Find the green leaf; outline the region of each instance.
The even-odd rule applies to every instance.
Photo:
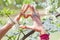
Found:
[[[34,1],[32,0],[24,0],[23,3],[24,4],[30,4]]]
[[[60,23],[59,24],[58,22],[57,27],[60,28]]]
[[[54,24],[56,22],[52,21],[51,20],[51,24]]]

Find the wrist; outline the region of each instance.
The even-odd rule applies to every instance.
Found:
[[[13,24],[9,23],[7,23],[4,27],[9,29],[12,28]]]
[[[41,36],[43,34],[47,34],[47,32],[42,28],[41,28],[40,32]]]

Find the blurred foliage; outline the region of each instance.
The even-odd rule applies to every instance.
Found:
[[[10,9],[5,7],[5,9],[4,7],[1,11],[0,9],[0,16],[11,15],[12,15],[16,12],[14,10],[10,10]]]
[[[2,25],[6,24],[6,23],[8,16],[15,14],[15,11],[8,8],[6,8],[6,7],[1,10],[0,10],[0,16],[1,18],[0,18],[0,23]],[[4,19],[3,19],[4,16]],[[5,18],[6,18],[6,19]],[[5,20],[4,19],[5,19]]]
[[[3,4],[3,0],[0,0],[0,5]]]
[[[58,7],[60,7],[60,0],[58,0]]]
[[[6,23],[7,22],[2,19],[0,19],[0,23],[1,25],[5,25]]]
[[[60,28],[60,23],[57,23],[57,27]]]
[[[24,0],[23,3],[24,4],[30,4],[34,1],[32,0]]]
[[[21,4],[22,5],[24,0],[15,0],[16,2],[16,4]]]
[[[23,4],[33,4],[33,7],[35,5],[35,6],[37,9],[44,9],[50,6],[50,8],[49,8],[50,10],[49,11],[50,13],[53,13],[56,12],[56,10],[57,8],[60,7],[60,0],[0,0],[0,17],[6,17],[5,19],[4,18],[0,18],[0,23],[2,25],[6,24],[6,21],[9,21],[7,20],[8,17],[6,17],[7,15],[12,15],[15,14],[15,10],[13,10],[17,8],[19,10],[22,7]],[[30,17],[27,19],[24,18],[24,17],[21,17],[21,20],[20,20],[21,22],[20,23],[24,25],[29,25],[29,26],[32,26],[33,23]],[[8,40],[16,40],[16,38],[19,39],[19,37],[22,37],[20,36],[20,33],[22,33],[23,32],[23,29],[20,28],[20,29],[18,30],[18,35],[15,35],[15,34],[11,36],[8,35],[6,36],[8,38]],[[48,18],[42,18],[42,22],[45,22],[47,19],[48,21],[45,23],[50,22],[50,23],[55,25],[55,20],[50,20],[49,17],[47,16]],[[60,28],[60,23],[56,24],[57,27]],[[56,32],[56,30],[53,30],[53,29],[50,31],[52,33]],[[33,40],[39,36],[36,36],[34,39],[30,36],[30,38],[32,38],[32,40]],[[49,24],[49,28],[51,25]],[[17,29],[14,30],[17,31]],[[47,5],[46,2],[47,2]],[[17,12],[19,12],[17,11]],[[19,36],[17,37],[17,36]],[[47,11],[48,11],[48,10]],[[52,16],[52,15],[51,15]],[[53,18],[54,19],[54,18]],[[49,20],[48,19],[49,19]],[[48,26],[47,26],[48,27]],[[52,27],[53,28],[53,27]],[[24,31],[25,32],[25,31]],[[29,31],[28,31],[29,32]],[[35,36],[35,35],[34,35]],[[31,40],[31,39],[30,40]]]
[[[58,2],[58,7],[60,7],[59,4],[60,6],[60,0],[55,1],[57,0],[0,0],[0,6],[6,7],[4,6],[8,7],[15,8],[21,8],[23,4],[33,4],[35,2],[34,6],[35,4],[39,10],[39,8],[41,8],[45,7],[41,5],[47,5],[42,3],[45,3],[47,1],[49,2],[46,4],[53,5],[53,3],[56,4],[55,2],[59,1]]]

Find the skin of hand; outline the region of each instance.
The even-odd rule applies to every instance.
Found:
[[[9,22],[3,26],[0,30],[0,40],[1,40],[4,35],[13,27],[14,23],[11,21]],[[14,20],[14,22],[20,21],[19,20],[21,16],[20,15],[20,14],[16,16]]]
[[[42,22],[36,17],[31,18],[33,19],[34,23],[34,25],[32,26],[27,26],[29,25],[23,26],[23,25],[19,27],[25,29],[28,28],[26,29],[31,29],[36,31],[40,33],[42,36],[42,34],[46,34],[46,32],[43,27]]]
[[[35,23],[35,25],[34,29],[39,32],[40,32],[41,36],[43,34],[46,34],[46,31],[44,29],[41,21],[37,16],[40,16],[38,15],[36,16],[33,16],[32,18]]]
[[[22,28],[26,28],[34,30],[38,32],[40,32],[41,36],[42,34],[46,34],[46,32],[43,27],[42,23],[40,19],[40,15],[38,13],[37,11],[37,16],[33,16],[35,15],[33,13],[31,17],[34,22],[34,25],[32,26],[27,26],[29,25],[23,26],[19,26]],[[33,10],[32,13],[34,12]]]
[[[32,15],[33,11],[34,11],[34,7],[28,4],[24,4],[22,8],[23,9],[25,9],[20,12],[23,12],[23,16],[26,18],[27,18]],[[31,13],[30,14],[26,14],[24,13],[28,10],[30,10]]]
[[[0,40],[1,40],[1,39],[12,27],[15,23],[14,24],[11,20],[10,22],[3,26],[0,30]],[[24,14],[26,11],[28,7],[28,5],[24,5],[26,6],[26,10],[23,6],[23,8],[20,13],[20,14],[15,17],[14,22],[18,22],[21,16],[23,15],[24,17]]]
[[[4,26],[0,29],[0,33],[1,35],[0,35],[0,40],[1,40],[1,38],[8,32],[8,30],[10,30],[14,24],[14,23],[10,22],[6,24],[5,26]],[[25,14],[24,14],[30,6],[30,5],[27,5],[26,8],[24,10],[22,9],[21,12],[20,12],[21,14],[18,15],[18,16],[15,17],[14,22],[18,22],[20,18],[22,15],[25,16]],[[26,28],[29,28],[33,30],[36,30],[37,32],[38,28],[36,29],[37,26],[35,25],[35,26],[33,26],[33,28],[32,27],[25,26]],[[39,24],[39,19],[36,20],[35,18],[32,18],[34,21],[36,21],[37,24]],[[33,14],[33,11],[32,11]],[[31,15],[30,16],[31,16]],[[37,22],[38,21],[38,22]],[[41,26],[41,25],[40,25]],[[40,30],[40,29],[39,30]],[[39,32],[40,32],[40,31]]]
[[[14,24],[11,20],[10,22],[9,22],[0,29],[0,40],[1,40],[4,35],[11,29]],[[23,13],[25,12],[23,8],[20,13],[20,14],[15,17],[14,22],[18,22],[22,15],[25,15]],[[27,10],[26,8],[25,10]]]
[[[32,19],[34,22],[33,26],[29,26],[27,25],[25,26],[21,25],[20,27],[24,28],[22,29],[27,28],[40,32],[40,30],[39,26],[42,26],[42,24],[39,18],[35,16],[36,17],[32,16]]]

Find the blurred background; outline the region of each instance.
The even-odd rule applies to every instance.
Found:
[[[59,36],[60,32],[60,10],[59,12],[60,8],[60,0],[0,0],[0,28],[1,28],[7,23],[10,18],[8,17],[11,17],[12,21],[14,17],[20,13],[20,9],[21,9],[23,4],[30,4],[34,6],[39,12],[42,16],[41,15],[41,20],[43,24],[45,29],[50,35],[50,40],[60,40],[60,34]],[[21,40],[19,39],[23,38],[23,36],[31,31],[30,29],[25,29],[19,28],[18,30],[18,24],[14,25],[12,29],[10,29],[2,39],[3,40]],[[31,18],[29,17],[28,19],[24,19],[24,17],[21,17],[20,23],[24,25],[28,25],[32,26],[33,24],[33,22]],[[34,33],[24,40],[39,40],[39,35],[41,35],[37,32]],[[29,13],[29,12],[28,11],[28,13]],[[1,35],[1,34],[0,33],[0,35]]]

